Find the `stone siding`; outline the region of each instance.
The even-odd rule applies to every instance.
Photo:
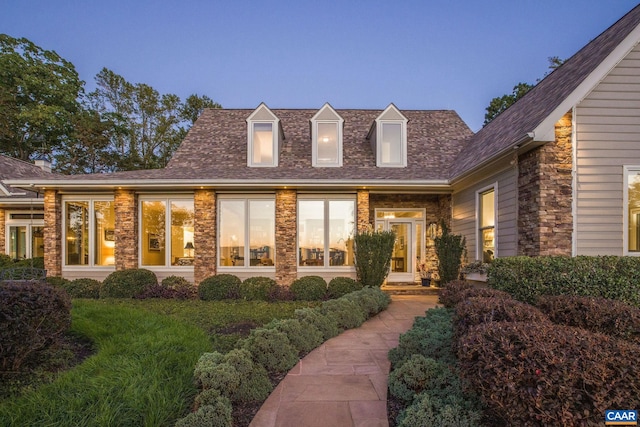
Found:
[[[5,211],[4,209],[0,209],[0,254],[6,254],[6,241],[5,230],[6,228],[5,223],[6,219]]]
[[[573,228],[572,205],[572,116],[570,112],[555,124],[555,140],[520,156],[518,160],[519,169],[518,184],[518,254],[527,256],[550,255],[572,255],[572,238]]]
[[[371,228],[372,224],[369,211],[370,210],[369,195],[369,190],[357,190],[357,232],[365,231]]]
[[[275,279],[280,285],[289,286],[297,277],[297,194],[295,190],[276,190],[276,197],[275,236],[276,255],[275,264],[276,269],[275,274]]]
[[[54,190],[45,190],[44,195],[44,266],[47,271],[47,275],[51,277],[58,277],[62,275],[62,229],[63,225],[61,196]]]
[[[114,197],[115,225],[114,236],[115,234],[115,264],[116,270],[121,270],[134,268],[138,268],[138,209],[137,196],[133,190],[124,190],[115,190]]]
[[[194,245],[195,249],[194,254],[194,281],[196,285],[208,277],[217,274],[217,255],[216,251],[217,231],[217,222],[216,195],[214,190],[204,189],[194,191]]]

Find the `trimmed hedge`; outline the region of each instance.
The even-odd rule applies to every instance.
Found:
[[[44,284],[20,284],[0,283],[0,371],[17,371],[35,353],[45,349],[71,326],[71,303],[68,294],[63,290]]]
[[[546,256],[533,258],[525,257],[516,257],[498,258],[492,261],[488,271],[488,286],[506,291],[519,300],[534,304],[538,297],[544,295],[571,295],[588,296],[619,300],[635,306],[640,306],[640,258],[636,257],[600,256],[594,257],[587,256],[569,257]]]
[[[218,274],[205,279],[198,285],[198,294],[200,299],[206,301],[216,300],[235,299],[239,297],[239,289],[241,281],[237,276],[230,274]]]
[[[609,300],[603,298],[570,296],[544,296],[539,299],[537,305],[539,309],[547,315],[552,322],[582,328],[594,332],[602,333],[609,336],[634,342],[640,345],[640,308],[634,307],[619,301]]]
[[[87,298],[98,299],[100,295],[101,282],[97,280],[88,278],[80,278],[70,281],[62,282],[60,286],[68,293],[71,298]]]
[[[323,343],[323,334],[316,328],[309,324],[303,325],[298,319],[277,319],[264,326],[267,329],[274,329],[285,334],[288,338],[292,346],[297,350],[299,355],[306,354]]]
[[[139,268],[141,269],[127,269],[114,272],[108,275],[103,282],[100,292],[100,298],[132,298],[144,292],[149,288],[158,284],[156,275],[150,270]]]
[[[291,344],[286,334],[275,329],[258,328],[251,331],[248,337],[238,342],[239,347],[249,352],[255,362],[261,365],[269,372],[279,373],[289,371],[298,361],[298,351]]]
[[[355,280],[348,277],[335,277],[328,282],[327,291],[328,297],[333,299],[341,297],[355,291],[357,291],[363,288],[363,285]]]
[[[326,301],[322,303],[321,309],[322,313],[328,316],[333,316],[336,320],[338,327],[342,329],[350,329],[360,326],[366,319],[368,317],[362,308],[354,302],[347,299],[340,298]]]
[[[324,299],[327,293],[327,283],[321,276],[304,276],[293,281],[290,288],[295,300],[310,301],[318,301]]]
[[[262,301],[268,301],[275,292],[277,287],[276,281],[267,277],[258,276],[245,279],[239,286],[239,292],[240,298],[251,301],[255,300]]]
[[[577,328],[541,322],[524,323],[490,322],[475,327],[462,337],[457,347],[461,373],[480,395],[495,417],[510,425],[601,425],[604,411],[613,408],[640,408],[640,347],[627,341],[614,339]]]

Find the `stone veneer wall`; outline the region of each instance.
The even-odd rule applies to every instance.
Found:
[[[138,268],[138,200],[137,196],[133,190],[123,190],[121,189],[114,192],[115,230],[114,229],[115,241],[115,264],[116,270]]]
[[[570,111],[555,124],[555,140],[520,156],[518,160],[519,169],[518,186],[518,254],[527,256],[548,255],[571,255],[573,226],[572,207],[572,148],[571,144],[572,128],[572,115]]]
[[[5,214],[5,210],[1,209],[0,210],[0,254],[4,254],[6,253],[5,234],[5,218],[6,218]]]
[[[450,194],[440,195],[400,194],[374,194],[369,195],[369,219],[373,225],[375,218],[375,209],[395,209],[426,209],[425,228],[426,230],[431,222],[439,224],[442,219],[450,226],[451,224],[451,198]],[[437,265],[437,260],[433,240],[426,236],[425,241],[425,261],[430,270],[435,270]]]
[[[51,277],[58,277],[62,275],[62,229],[63,225],[61,196],[54,190],[45,190],[44,195],[44,266],[47,271],[47,275]]]
[[[196,285],[208,277],[217,274],[217,248],[216,244],[217,238],[217,222],[216,195],[214,190],[206,189],[201,189],[194,192],[194,245],[195,249],[194,254],[194,281]]]
[[[369,190],[357,190],[357,231],[359,232],[368,230],[372,225],[369,212],[370,208],[369,199]]]
[[[295,190],[276,190],[275,238],[276,253],[275,266],[275,279],[278,284],[285,286],[289,286],[297,277],[297,226],[296,222],[297,214],[297,194]]]

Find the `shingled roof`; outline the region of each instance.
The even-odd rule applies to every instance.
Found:
[[[16,159],[0,154],[0,187],[0,198],[4,198],[8,197],[15,198],[29,198],[37,196],[35,192],[27,191],[18,188],[14,188],[2,182],[8,179],[33,178],[48,178],[52,176],[52,174],[44,171],[39,167],[27,162]],[[5,194],[2,188],[7,191],[9,195]]]
[[[455,111],[426,111],[404,110],[400,112],[408,118],[407,131],[408,157],[406,168],[377,167],[373,151],[367,136],[372,125],[383,110],[335,110],[344,120],[343,143],[343,167],[312,167],[312,144],[310,120],[318,110],[308,109],[271,109],[280,120],[285,139],[280,147],[278,167],[247,167],[247,119],[254,110],[239,109],[235,110],[209,109],[204,112],[194,125],[166,168],[164,176],[177,179],[184,178],[244,180],[347,180],[356,179],[373,181],[396,180],[445,180],[448,167],[458,154],[465,140],[473,134]]]
[[[503,151],[508,150],[524,139],[560,106],[579,86],[614,50],[640,23],[640,4],[584,47],[541,81],[523,97],[493,120],[472,137],[453,164],[449,176],[454,179],[472,170]],[[568,111],[562,111],[561,115]]]

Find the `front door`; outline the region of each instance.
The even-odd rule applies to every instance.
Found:
[[[388,279],[389,282],[413,282],[415,273],[415,263],[411,262],[414,258],[413,251],[414,253],[413,237],[414,233],[413,228],[414,226],[413,221],[389,220],[389,229],[395,232],[396,238],[392,254],[390,273]]]

